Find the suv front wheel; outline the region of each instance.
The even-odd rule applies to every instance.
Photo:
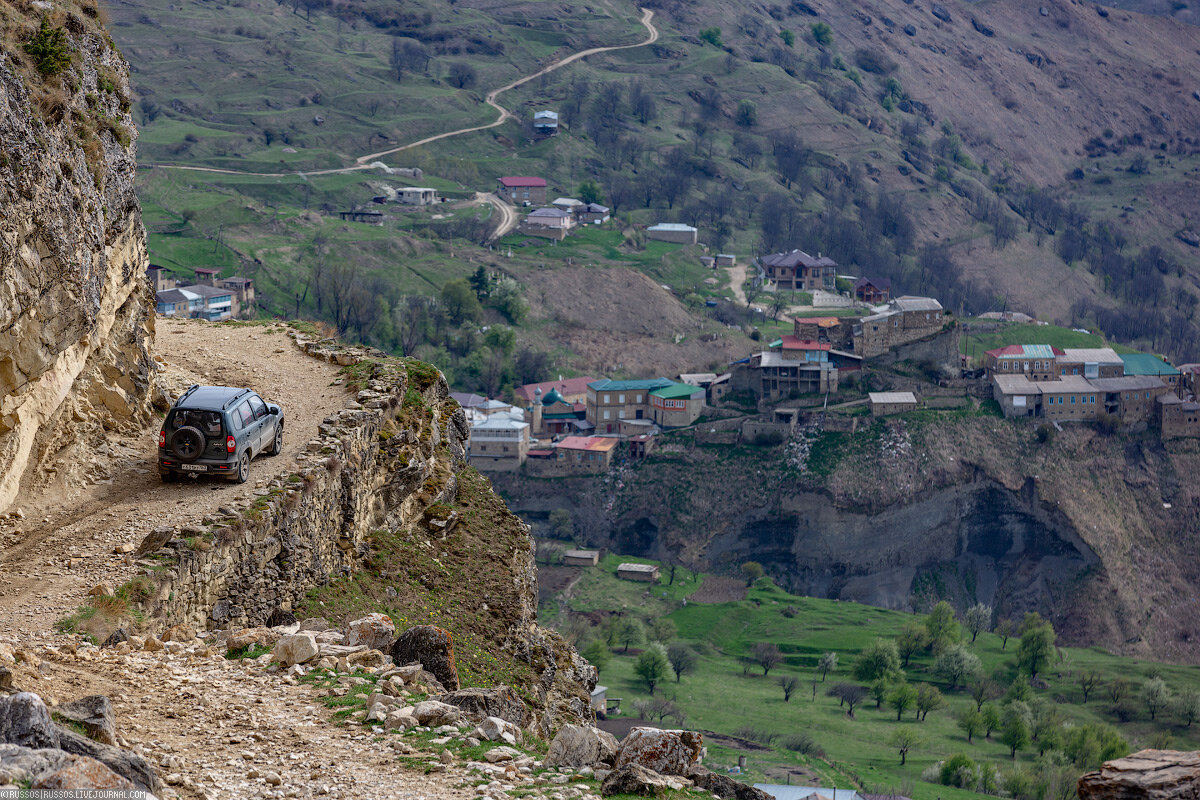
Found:
[[[247,482],[249,476],[250,460],[250,455],[248,451],[243,453],[238,463],[237,471],[235,477],[235,482],[241,484]]]
[[[281,424],[276,424],[275,433],[272,443],[267,453],[269,456],[276,456],[282,451],[283,441],[283,428]]]

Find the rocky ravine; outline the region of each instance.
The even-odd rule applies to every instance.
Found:
[[[0,512],[15,502],[23,480],[46,483],[50,460],[95,443],[104,430],[128,429],[146,421],[153,367],[149,344],[153,336],[152,299],[144,274],[147,258],[140,209],[134,193],[136,135],[129,112],[127,66],[102,29],[73,9],[60,16],[74,54],[71,65],[60,75],[40,80],[33,69],[21,75],[10,60],[0,60],[0,281]],[[35,16],[22,21],[34,31]]]

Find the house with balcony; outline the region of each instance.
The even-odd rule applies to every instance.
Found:
[[[489,415],[470,427],[469,459],[471,464],[481,471],[516,471],[525,463],[530,447],[530,425],[523,418],[523,412],[516,410],[512,412],[500,412]]]

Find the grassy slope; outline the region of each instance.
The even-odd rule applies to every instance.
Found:
[[[1013,765],[1003,744],[978,738],[968,746],[953,717],[973,702],[963,690],[951,690],[932,673],[932,656],[915,656],[906,674],[910,683],[931,682],[944,692],[949,704],[918,724],[909,711],[901,723],[887,707],[878,711],[869,699],[851,720],[824,691],[837,680],[848,680],[855,655],[876,637],[894,637],[913,615],[849,603],[791,596],[762,580],[743,601],[711,605],[692,602],[681,608],[679,600],[699,587],[699,581],[682,575],[669,587],[665,575],[648,594],[646,586],[616,579],[615,563],[632,559],[610,556],[598,568],[585,571],[566,602],[573,611],[613,610],[653,616],[668,608],[680,639],[696,646],[702,654],[696,673],[663,684],[658,695],[674,698],[687,711],[687,726],[729,734],[746,725],[781,736],[799,732],[808,733],[827,752],[827,762],[800,756],[778,747],[770,753],[750,751],[748,780],[782,782],[782,771],[803,767],[843,786],[851,778],[866,788],[911,785],[913,798],[968,797],[973,793],[919,781],[923,768],[958,751],[993,762],[1003,770]],[[1138,686],[1152,674],[1159,674],[1176,690],[1200,687],[1200,669],[1118,657],[1097,648],[1062,648],[1059,661],[1046,673],[1047,687],[1036,694],[1049,700],[1071,723],[1098,722],[1114,723],[1107,698],[1098,690],[1085,706],[1075,681],[1081,671],[1097,670],[1107,678],[1124,676]],[[1200,736],[1169,717],[1153,724],[1143,712],[1140,719],[1117,727],[1136,749],[1164,731],[1172,737],[1172,746],[1184,749],[1200,747]],[[634,655],[622,655],[619,649],[600,677],[612,697],[621,697],[623,711],[630,713],[633,699],[648,696],[633,672]],[[1000,637],[984,632],[970,649],[981,658],[986,672],[1011,681],[1015,639],[1003,650]],[[774,642],[785,652],[785,663],[764,679],[758,667],[746,676],[737,659],[761,641]],[[927,743],[912,752],[904,768],[886,740],[901,725],[918,729]],[[839,670],[831,674],[812,700],[811,680],[821,653],[839,654]],[[781,675],[798,675],[803,683],[787,704],[775,680]],[[736,763],[736,751],[710,747],[710,762],[720,766]],[[1032,765],[1037,752],[1020,753],[1017,764]],[[780,613],[790,606],[798,612],[791,619]]]

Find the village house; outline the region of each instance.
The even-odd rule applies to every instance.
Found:
[[[689,225],[678,223],[660,223],[646,228],[646,238],[655,240],[683,244],[696,244],[698,240],[698,229]]]
[[[562,230],[568,230],[574,226],[574,216],[570,213],[554,207],[543,207],[535,210],[526,216],[523,222],[524,225],[541,227]]]
[[[548,110],[542,110],[535,112],[533,119],[533,124],[534,130],[538,135],[549,136],[554,135],[558,132],[559,120],[559,113]]]
[[[190,318],[193,311],[199,311],[203,306],[203,299],[196,293],[183,289],[168,289],[156,291],[156,310],[158,314],[168,317]]]
[[[622,419],[651,419],[649,393],[654,390],[673,385],[673,381],[663,378],[656,379],[622,380],[601,379],[588,384],[586,400],[586,420],[596,426],[597,433],[614,433]]]
[[[439,202],[439,198],[435,189],[426,187],[400,187],[397,191],[397,201],[402,204],[411,205],[431,205]]]
[[[1058,378],[1057,359],[1064,355],[1064,351],[1048,345],[1039,344],[1011,345],[987,351],[984,357],[984,364],[989,378],[997,374],[1022,374],[1034,381],[1043,380],[1053,380]]]
[[[208,285],[198,284],[187,287],[185,290],[199,295],[203,301],[203,306],[194,316],[211,321],[219,321],[232,318],[234,314],[233,306],[234,298],[234,290]]]
[[[220,270],[216,268],[200,267],[193,268],[194,279],[193,283],[187,285],[202,285],[215,286],[217,276]]]
[[[558,392],[559,396],[568,403],[586,403],[588,384],[597,380],[593,377],[588,376],[575,378],[559,378],[558,380],[527,384],[517,388],[514,393],[514,401],[517,406],[524,408],[530,408],[536,393],[540,391],[544,399],[553,390]]]
[[[891,300],[886,311],[862,318],[854,329],[854,351],[860,356],[868,358],[884,354],[897,345],[909,343],[932,336],[940,332],[944,323],[944,311],[940,302],[933,298],[912,296],[905,296]]]
[[[255,293],[252,279],[235,276],[219,279],[216,285],[220,288],[229,289],[233,294],[232,313],[233,317],[244,317],[249,316],[249,311],[255,306]]]
[[[177,282],[175,278],[167,272],[164,267],[152,264],[147,267],[147,274],[150,280],[152,290],[156,293],[176,288]]]
[[[829,351],[818,349],[804,354],[805,358],[788,357],[781,351],[768,351],[752,355],[747,362],[735,367],[732,380],[734,391],[749,391],[762,400],[770,402],[795,397],[806,394],[837,392],[840,371],[828,359]],[[811,354],[815,360],[807,360]]]
[[[1124,360],[1111,348],[1064,348],[1057,357],[1057,369],[1060,376],[1073,375],[1080,375],[1086,378],[1113,378],[1125,376]]]
[[[713,267],[732,267],[736,265],[736,255],[732,254],[717,254],[715,257]]]
[[[517,471],[525,463],[530,446],[530,425],[521,418],[522,414],[518,409],[515,413],[507,412],[493,413],[470,427],[469,460],[472,465],[481,471]]]
[[[1184,437],[1193,438],[1200,438],[1200,404],[1192,400],[1182,400],[1175,394],[1165,393],[1156,397],[1157,411],[1157,423],[1161,439],[1165,440]]]
[[[1041,415],[1041,392],[1038,383],[1031,381],[1024,374],[1009,374],[997,373],[992,377],[993,397],[1000,406],[1004,417],[1035,417]]]
[[[587,550],[574,549],[565,551],[563,558],[563,564],[567,566],[571,566],[592,567],[598,564],[600,553],[596,550]]]
[[[559,197],[550,203],[551,206],[574,215],[576,213],[576,209],[584,205],[583,201],[573,198]]]
[[[606,472],[611,468],[614,454],[619,444],[619,440],[615,438],[599,437],[568,436],[558,443],[553,450],[556,470],[561,474],[581,473],[586,474],[598,474]]]
[[[826,317],[815,317],[793,318],[793,335],[799,339],[815,340],[819,342],[830,343],[833,347],[845,350],[853,348],[853,340],[856,318],[848,317],[824,316]]]
[[[586,419],[586,404],[581,402],[570,403],[553,387],[544,397],[540,393],[540,389],[535,389],[535,399],[529,408],[533,435],[538,437],[568,434],[590,434],[594,428],[593,424]]]
[[[719,405],[724,396],[729,392],[731,384],[731,373],[726,372],[720,375],[713,373],[685,373],[678,376],[679,381],[686,384],[699,387],[705,390],[707,404],[711,406]]]
[[[788,290],[810,291],[821,290],[832,292],[836,291],[837,263],[828,258],[820,255],[814,257],[803,251],[796,249],[789,252],[781,252],[762,257],[760,263],[768,280],[775,284],[777,291]]]
[[[617,577],[628,580],[656,583],[659,579],[659,569],[658,565],[630,563],[622,563],[618,565],[616,573]]]
[[[1060,421],[1093,420],[1103,412],[1103,404],[1097,401],[1100,393],[1089,381],[1079,376],[1064,376],[1057,380],[1033,381],[1023,374],[998,374],[993,377],[993,396],[1001,406],[1003,412],[1007,417],[1020,416],[1040,417]]]
[[[869,393],[868,397],[871,414],[876,417],[897,414],[915,410],[919,408],[919,402],[913,392],[882,392],[878,393]]]
[[[521,176],[507,176],[499,178],[496,194],[502,198],[516,205],[534,205],[541,206],[546,203],[547,185],[545,179],[537,177]]]
[[[1152,422],[1157,412],[1156,399],[1172,390],[1160,379],[1150,376],[1124,376],[1109,378],[1095,378],[1088,381],[1101,395],[1100,402],[1105,413],[1118,416],[1124,424],[1129,425],[1142,422]]]
[[[597,203],[587,203],[575,209],[575,213],[577,222],[582,225],[597,224],[602,224],[609,221],[611,212],[610,208]]]
[[[1172,388],[1176,387],[1180,381],[1180,371],[1156,355],[1141,353],[1132,354],[1121,354],[1120,357],[1124,364],[1124,375],[1137,376],[1150,376],[1157,377]]]
[[[704,389],[681,383],[674,383],[669,386],[656,389],[650,391],[651,407],[651,418],[653,422],[665,428],[682,427],[693,424],[701,415],[705,406],[706,394]]]
[[[873,305],[886,304],[890,299],[891,282],[886,279],[871,279],[864,276],[857,279],[853,287],[854,296],[858,300]]]
[[[1189,394],[1195,396],[1200,388],[1200,363],[1191,363],[1178,366],[1180,377],[1176,390],[1185,399]]]

